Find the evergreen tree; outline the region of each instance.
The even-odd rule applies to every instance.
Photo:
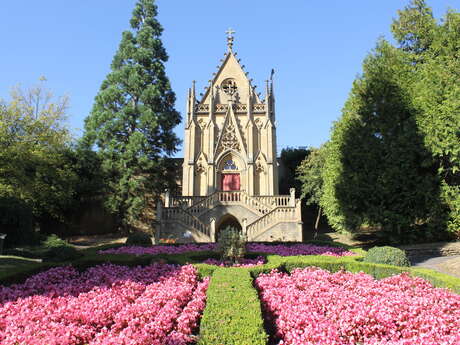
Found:
[[[412,0],[410,4],[403,10],[398,12],[398,18],[393,21],[391,28],[395,39],[399,42],[400,46],[403,50],[414,54],[417,56],[429,49],[433,41],[436,31],[436,22],[433,16],[432,10],[426,4],[424,0]]]
[[[341,118],[334,127],[324,170],[324,189],[321,202],[330,223],[335,229],[355,230],[364,224],[380,228],[385,240],[392,242],[410,241],[419,237],[421,228],[436,228],[438,219],[430,216],[439,202],[439,187],[430,152],[426,150],[416,124],[416,113],[408,90],[412,82],[411,65],[404,54],[383,40],[378,45],[374,53],[367,57],[363,66],[363,75],[355,81]]]
[[[103,161],[103,167],[109,174],[110,191],[107,204],[112,211],[118,214],[124,228],[131,226],[138,220],[147,203],[147,199],[162,192],[174,182],[175,173],[168,169],[168,157],[175,152],[180,141],[173,132],[173,128],[180,123],[181,116],[174,108],[175,96],[165,72],[165,63],[168,57],[160,39],[162,28],[156,18],[157,8],[153,0],[138,0],[130,20],[131,30],[123,32],[122,39],[111,66],[111,71],[103,82],[90,115],[86,120],[84,141],[90,146],[96,144]]]
[[[438,24],[424,0],[412,0],[393,22],[392,30],[399,47],[394,47],[384,41],[364,62],[363,75],[356,80],[349,98],[344,108],[342,118],[335,124],[323,171],[324,185],[321,202],[330,223],[336,229],[354,230],[365,224],[382,228],[386,240],[398,241],[442,239],[460,235],[460,82],[460,13],[450,9],[442,22]]]

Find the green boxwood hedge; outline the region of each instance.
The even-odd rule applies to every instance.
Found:
[[[253,279],[247,269],[241,268],[217,268],[212,276],[207,293],[207,304],[201,322],[198,345],[237,344],[242,344],[263,345],[267,343],[268,337],[264,330],[263,321],[259,299],[256,291],[253,286]]]

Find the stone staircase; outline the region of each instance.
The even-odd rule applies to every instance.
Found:
[[[157,211],[158,218],[160,225],[157,236],[158,238],[173,237],[187,242],[191,241],[200,242],[215,242],[216,232],[216,220],[211,213],[221,206],[231,213],[232,207],[242,207],[246,209],[247,213],[252,215],[253,220],[247,225],[246,219],[239,220],[242,225],[242,230],[247,236],[249,241],[267,241],[263,234],[277,227],[286,228],[301,225],[300,199],[295,199],[295,191],[291,189],[291,195],[271,196],[251,196],[244,191],[217,191],[207,196],[165,196],[165,204],[159,204]]]

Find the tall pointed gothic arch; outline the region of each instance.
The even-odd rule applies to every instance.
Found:
[[[222,62],[201,99],[197,99],[194,81],[188,92],[186,121],[185,126],[185,145],[184,156],[182,190],[183,196],[204,196],[223,189],[222,181],[226,179],[230,180],[232,176],[224,174],[240,174],[233,179],[240,181],[239,187],[250,195],[265,195],[270,196],[278,194],[278,174],[276,145],[275,106],[272,79],[266,82],[265,98],[261,98],[252,82],[233,49],[233,35],[228,36],[228,49],[223,58]],[[244,161],[244,167],[233,173],[222,171],[219,167],[219,159],[223,153],[231,150]]]

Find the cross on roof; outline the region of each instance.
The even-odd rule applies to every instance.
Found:
[[[229,51],[231,51],[233,46],[233,41],[234,39],[233,34],[236,32],[232,29],[230,28],[226,31],[227,35],[227,44]]]

